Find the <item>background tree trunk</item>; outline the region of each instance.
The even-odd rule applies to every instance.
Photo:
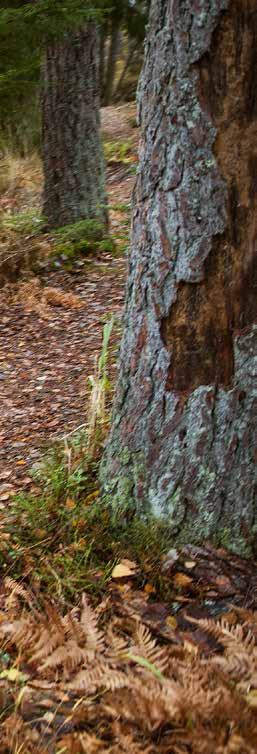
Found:
[[[237,551],[246,552],[256,536],[257,516],[257,382],[257,11],[256,0],[186,0],[153,0],[142,76],[139,91],[139,109],[142,131],[141,160],[136,189],[124,333],[112,430],[101,471],[114,508],[150,511],[158,517],[166,516],[177,541],[201,541],[210,537],[218,539]]]
[[[104,95],[104,103],[107,107],[111,102],[115,76],[117,59],[119,51],[120,42],[121,40],[120,25],[118,19],[114,16],[111,29],[111,35],[106,73]]]
[[[106,47],[107,33],[107,24],[102,24],[100,32],[100,42],[99,65],[99,87],[100,99],[101,103],[103,102],[104,94],[105,70]]]
[[[99,97],[99,60],[98,37],[95,23],[90,23],[86,28],[66,33],[65,37],[52,43],[48,47],[43,68],[43,85],[42,108],[43,130],[42,142],[44,178],[43,212],[50,228],[76,222],[82,219],[96,218],[106,223],[106,210],[100,205],[106,205],[104,166],[100,132]]]
[[[113,93],[113,98],[115,102],[118,99],[122,85],[128,70],[132,63],[136,52],[139,48],[139,44],[138,40],[130,39],[132,40],[128,40],[128,51],[122,71],[116,85],[115,89]]]

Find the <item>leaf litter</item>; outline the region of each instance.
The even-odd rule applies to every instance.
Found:
[[[113,313],[119,321],[122,314],[127,261],[123,253],[116,256],[102,251],[76,270],[69,273],[62,269],[44,271],[40,277],[31,276],[18,284],[7,285],[0,290],[0,370],[1,392],[0,423],[0,476],[7,469],[11,472],[13,485],[17,490],[28,485],[28,472],[45,447],[56,437],[72,430],[81,423],[81,418],[85,413],[85,388],[87,376],[93,372],[95,361],[101,349],[103,323]],[[107,108],[103,115],[103,127],[108,138],[124,138],[120,123],[127,134],[132,132],[136,147],[137,134],[128,124],[136,108],[133,104],[122,108]],[[111,205],[130,200],[135,177],[125,170],[118,177],[108,165],[107,176],[109,187],[109,201]],[[124,219],[122,212],[110,210],[110,228],[116,236]],[[18,203],[14,208],[15,198],[12,189],[10,212],[23,209],[21,192],[16,193]],[[112,359],[111,371],[114,380],[116,372],[116,358]],[[1,200],[8,204],[8,194]]]

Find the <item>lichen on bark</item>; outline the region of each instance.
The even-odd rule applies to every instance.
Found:
[[[256,266],[257,244],[257,187],[253,167],[256,163],[257,67],[251,70],[257,35],[257,11],[254,1],[204,0],[156,0],[152,4],[144,65],[139,88],[139,110],[142,134],[139,170],[134,200],[132,239],[123,338],[112,428],[102,466],[102,478],[114,506],[122,506],[122,484],[129,486],[129,504],[139,512],[149,511],[158,517],[165,517],[175,537],[195,541],[217,536],[219,530],[231,531],[231,547],[242,550],[242,541],[248,546],[257,523],[256,431],[257,427],[257,277]],[[124,447],[128,461],[121,460]]]

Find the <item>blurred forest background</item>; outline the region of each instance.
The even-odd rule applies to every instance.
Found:
[[[40,75],[43,51],[47,41],[57,33],[62,34],[64,29],[72,23],[76,24],[79,18],[83,21],[83,11],[88,15],[85,4],[77,2],[66,2],[64,11],[61,3],[48,2],[28,3],[15,0],[11,3],[1,3],[0,33],[1,37],[1,58],[0,103],[1,107],[0,134],[0,145],[2,156],[7,150],[22,155],[28,155],[35,149],[40,149],[41,137],[41,88]],[[128,102],[135,100],[137,83],[142,63],[144,38],[149,4],[148,0],[117,0],[113,2],[106,0],[95,7],[93,15],[100,17],[100,40],[99,85],[102,106]]]

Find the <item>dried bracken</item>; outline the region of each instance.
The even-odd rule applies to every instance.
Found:
[[[22,282],[17,286],[17,290],[13,300],[18,303],[22,303],[26,312],[34,313],[43,318],[44,319],[48,319],[50,315],[49,307],[58,307],[79,309],[83,307],[83,302],[79,297],[71,292],[66,292],[60,289],[50,286],[42,287],[42,286],[38,278],[33,278],[28,281]]]
[[[42,754],[62,751],[68,754],[121,754],[125,751],[134,754],[207,754],[211,751],[220,754],[254,754],[257,747],[256,692],[257,686],[257,649],[256,638],[257,614],[249,612],[249,619],[232,626],[224,619],[217,621],[193,621],[207,636],[212,635],[219,641],[220,652],[207,657],[201,649],[187,641],[177,643],[157,641],[135,610],[123,602],[122,610],[110,610],[111,601],[107,599],[94,610],[85,594],[80,606],[63,615],[49,602],[40,610],[29,592],[11,579],[7,579],[0,617],[1,660],[0,693],[1,703],[0,754],[13,754],[18,752]]]

